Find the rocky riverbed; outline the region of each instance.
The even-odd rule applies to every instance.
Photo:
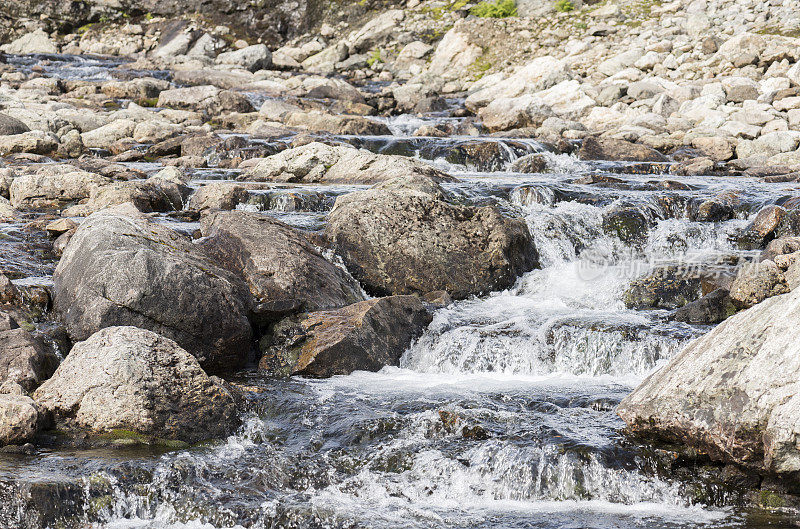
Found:
[[[184,0],[167,3],[8,3],[0,11],[0,370],[0,528],[483,527],[569,528],[794,527],[800,521],[797,382],[800,253],[800,3],[793,0],[759,2],[693,1],[361,2],[353,4],[272,1],[239,9],[217,0],[202,5]]]

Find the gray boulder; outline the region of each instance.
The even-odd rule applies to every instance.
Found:
[[[152,330],[174,340],[198,358],[206,368],[225,369],[237,367],[246,361],[251,348],[252,331],[248,319],[252,299],[246,284],[239,278],[208,260],[189,239],[158,223],[149,220],[129,206],[101,211],[88,217],[72,236],[54,273],[53,301],[56,312],[60,314],[72,339],[76,341],[84,340],[102,328],[120,325],[131,325]]]
[[[403,353],[431,321],[431,317],[417,296],[392,296],[364,301],[335,310],[314,312],[287,319],[278,324],[271,335],[262,342],[264,354],[259,365],[262,370],[283,375],[301,375],[317,377],[326,377],[349,374],[357,370],[377,371],[387,365],[397,365]]]
[[[650,376],[630,395],[621,402],[617,411],[627,424],[630,431],[640,436],[684,444],[701,450],[717,460],[735,463],[768,473],[795,473],[800,471],[800,453],[796,441],[800,435],[800,357],[797,353],[798,325],[800,318],[800,289],[791,293],[771,298],[756,306],[730,317],[711,332],[693,342],[665,366]]]
[[[220,182],[214,182],[201,187],[194,192],[189,201],[188,209],[199,211],[214,210],[230,210],[235,209],[238,204],[246,201],[248,197],[248,193],[246,189],[240,185]]]
[[[772,260],[764,260],[757,263],[752,263],[742,267],[731,285],[730,292],[731,299],[741,308],[747,308],[757,304],[770,297],[790,292],[783,273]]]
[[[313,142],[302,146],[286,150],[262,160],[254,167],[240,176],[240,180],[307,183],[373,184],[402,176],[420,175],[441,182],[453,182],[454,178],[421,161],[401,156],[376,154],[344,145],[329,145],[317,142]]]
[[[216,59],[216,64],[243,69],[253,72],[270,67],[272,62],[272,55],[266,45],[261,44],[246,47],[238,50],[226,52],[219,54]]]
[[[578,153],[578,158],[586,160],[624,161],[647,162],[661,162],[668,161],[666,157],[657,151],[647,146],[633,143],[624,140],[603,138],[590,137],[585,138]]]
[[[31,441],[37,432],[41,423],[38,407],[31,398],[23,395],[0,394],[0,446],[9,445],[19,445]]]
[[[13,135],[22,134],[29,131],[29,127],[19,120],[5,114],[0,114],[0,136]]]
[[[53,167],[52,170],[42,171],[37,174],[22,175],[14,179],[10,188],[10,200],[14,207],[57,207],[88,198],[93,189],[109,184],[112,180],[97,174],[78,170],[72,166]]]
[[[33,398],[45,412],[51,415],[57,427],[86,429],[95,433],[124,430],[155,438],[194,442],[227,435],[237,422],[233,395],[216,379],[208,377],[195,358],[173,341],[148,330],[131,327],[110,327],[99,331],[83,342],[76,344],[52,377],[34,393]]]
[[[329,216],[325,234],[338,248],[352,274],[370,291],[380,295],[424,293],[443,289],[456,299],[509,287],[519,275],[538,266],[538,257],[527,226],[522,220],[505,218],[495,206],[477,207],[455,205],[449,201],[443,189],[431,179],[415,176],[387,181],[370,189],[340,196]]]
[[[9,329],[0,331],[0,386],[10,383],[19,385],[26,391],[31,391],[52,375],[59,363],[58,356],[40,339],[35,337],[27,331],[18,327],[14,320],[10,319]]]
[[[322,256],[319,249],[301,232],[275,219],[262,215],[240,211],[213,213],[204,218],[202,224],[202,233],[206,238],[200,245],[213,262],[245,278],[256,301],[270,306],[310,311],[347,305],[364,299],[357,282],[344,271]]]

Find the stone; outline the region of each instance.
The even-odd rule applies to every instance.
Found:
[[[76,170],[70,166],[64,167],[65,172],[57,171],[26,175],[22,175],[14,179],[10,191],[10,201],[16,208],[25,207],[57,207],[88,198],[94,188],[110,184],[110,179],[94,173]]]
[[[18,153],[28,153],[42,155],[51,155],[57,151],[59,144],[58,139],[52,134],[37,130],[12,135],[0,136],[0,155],[6,155]]]
[[[617,412],[627,424],[628,430],[641,437],[658,439],[695,448],[717,461],[735,463],[762,473],[777,474],[793,474],[800,470],[800,454],[796,442],[800,421],[800,358],[797,354],[797,322],[800,317],[800,289],[771,299],[730,317],[706,335],[692,342],[662,368],[651,375],[618,406]]]
[[[26,34],[8,44],[3,45],[1,49],[5,53],[22,55],[37,54],[57,54],[58,50],[57,46],[47,34],[41,28]]]
[[[30,130],[27,125],[21,121],[5,114],[0,114],[0,136],[14,135],[26,133]]]
[[[314,312],[287,319],[277,325],[272,336],[264,341],[264,355],[259,364],[260,369],[276,374],[321,377],[349,374],[356,370],[377,371],[386,366],[397,366],[402,355],[415,339],[420,336],[432,318],[417,296],[393,296],[362,301],[336,310]]]
[[[471,112],[476,112],[498,98],[513,98],[546,90],[562,82],[572,80],[572,74],[567,64],[563,61],[550,56],[545,56],[534,59],[514,72],[510,77],[499,83],[493,83],[469,95],[465,101],[465,105]]]
[[[129,203],[144,213],[176,211],[183,209],[184,201],[188,195],[189,189],[183,186],[169,182],[151,181],[114,182],[108,185],[92,189],[88,201],[83,207],[88,214],[110,207],[122,204]]]
[[[18,219],[18,213],[9,200],[3,197],[0,197],[0,220],[8,221]]]
[[[580,160],[588,160],[626,161],[647,162],[660,162],[667,161],[666,157],[657,151],[647,146],[633,143],[623,140],[618,139],[600,138],[590,136],[585,138],[577,155]]]
[[[246,189],[240,185],[228,183],[215,182],[199,187],[191,197],[189,201],[188,208],[196,211],[217,210],[230,210],[235,209],[237,205],[246,201],[248,197],[248,193]]]
[[[401,176],[418,175],[434,179],[439,182],[454,182],[454,178],[423,162],[405,156],[375,154],[343,145],[329,145],[317,142],[313,142],[308,144],[282,151],[259,162],[256,166],[242,174],[239,179],[249,181],[261,181],[307,183],[373,184]]]
[[[51,416],[58,428],[78,428],[97,434],[107,433],[111,439],[115,431],[130,432],[162,440],[178,440],[192,443],[228,435],[237,423],[234,398],[218,379],[211,378],[203,371],[195,358],[173,341],[148,330],[127,326],[103,328],[85,341],[76,344],[51,378],[34,392],[33,398],[42,409]]]
[[[81,139],[84,145],[89,148],[98,148],[107,149],[114,143],[124,138],[128,138],[133,135],[136,125],[134,121],[125,119],[117,120],[95,129],[81,134]]]
[[[272,55],[266,45],[262,44],[257,44],[237,50],[221,53],[216,58],[215,64],[244,69],[253,72],[260,70],[270,68],[272,61]]]
[[[268,216],[243,211],[213,212],[202,220],[202,233],[205,238],[200,247],[216,264],[244,277],[257,303],[294,307],[298,310],[311,311],[344,306],[364,299],[357,282],[334,263],[326,259],[304,233]]]
[[[520,157],[512,163],[511,170],[512,172],[525,173],[541,173],[546,171],[547,167],[547,158],[545,154],[535,153]]]
[[[216,115],[223,112],[250,112],[254,110],[248,99],[240,93],[220,89],[210,85],[201,85],[161,91],[160,95],[156,106],[184,110],[192,110],[205,113],[209,115]]]
[[[732,158],[734,154],[734,149],[730,142],[724,138],[720,137],[697,137],[692,142],[692,146],[716,162],[723,162]]]
[[[199,359],[204,367],[212,369],[231,369],[244,364],[250,352],[252,332],[248,317],[252,304],[252,296],[243,280],[209,261],[189,239],[158,223],[149,220],[131,207],[117,207],[96,213],[85,219],[72,237],[54,273],[53,305],[74,342],[85,340],[102,328],[120,325],[132,325],[151,330],[172,339]]]
[[[742,308],[748,308],[761,302],[768,298],[789,292],[789,289],[782,271],[778,268],[774,261],[767,260],[755,263],[750,263],[740,268],[738,273],[730,288],[730,296],[736,305]]]
[[[338,197],[325,230],[326,235],[336,246],[353,276],[361,282],[368,291],[377,295],[424,293],[439,290],[446,290],[455,300],[509,287],[519,275],[538,266],[538,256],[526,224],[520,220],[505,218],[495,206],[477,207],[455,205],[450,202],[442,188],[434,181],[421,176],[392,179],[363,191],[358,191]]]
[[[0,446],[11,445],[21,445],[31,441],[38,431],[41,423],[37,405],[31,398],[23,395],[0,394]]]
[[[696,325],[714,325],[719,323],[736,313],[738,309],[729,296],[729,291],[722,288],[718,288],[700,298],[677,309],[672,316],[674,320]]]
[[[387,125],[362,116],[342,115],[336,115],[318,111],[309,112],[293,112],[288,114],[284,122],[286,126],[298,128],[314,132],[326,132],[331,134],[352,135],[391,135]]]
[[[440,77],[446,80],[451,80],[460,77],[462,73],[468,70],[483,53],[483,49],[479,43],[475,42],[467,31],[462,31],[462,21],[459,21],[449,30],[439,42],[432,57],[428,70],[431,75]]]
[[[701,203],[698,208],[694,220],[704,222],[719,222],[731,219],[735,217],[737,208],[740,204],[740,200],[736,194],[732,192],[723,192],[716,196]]]
[[[640,310],[647,309],[676,309],[695,301],[700,297],[701,285],[700,277],[689,273],[680,267],[660,267],[648,275],[633,281],[623,294],[623,300],[627,308]]]
[[[546,119],[555,115],[552,109],[541,101],[542,100],[534,95],[529,94],[514,98],[497,98],[479,111],[479,116],[485,128],[491,132],[504,131],[519,128],[531,127],[538,128]]]
[[[59,359],[51,349],[39,338],[21,328],[12,328],[0,331],[0,385],[7,383],[16,383],[26,391],[32,391],[40,384],[50,377],[58,365]]]

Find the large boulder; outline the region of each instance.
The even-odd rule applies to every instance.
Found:
[[[623,300],[627,308],[640,309],[676,309],[696,300],[701,296],[701,277],[680,266],[660,267],[647,275],[633,281],[623,294]]]
[[[41,424],[39,409],[33,400],[28,396],[9,394],[0,394],[0,446],[9,445],[19,445],[31,441],[37,432]]]
[[[647,146],[633,143],[624,140],[603,138],[596,138],[591,136],[584,139],[577,156],[582,160],[623,161],[648,162],[661,162],[668,161],[666,157],[657,151]]]
[[[317,142],[313,142],[302,146],[286,150],[262,160],[254,167],[241,175],[239,179],[244,180],[307,183],[373,184],[401,176],[418,175],[434,179],[440,182],[451,182],[455,179],[424,162],[401,156],[376,154],[344,145],[329,145]]]
[[[197,189],[189,200],[188,209],[199,211],[214,210],[230,210],[235,209],[237,205],[247,200],[248,196],[248,192],[243,186],[225,182],[212,182]]]
[[[456,299],[509,287],[519,275],[538,266],[538,257],[527,226],[522,220],[505,218],[495,206],[477,207],[455,205],[450,201],[442,188],[432,180],[417,176],[390,180],[365,191],[358,191],[338,198],[328,220],[326,235],[334,242],[351,272],[370,291],[377,294],[423,294],[443,289]]]
[[[201,246],[214,262],[245,278],[256,301],[269,306],[289,309],[310,311],[344,306],[364,299],[358,283],[344,271],[325,258],[305,234],[271,217],[243,211],[214,212],[203,219],[202,234],[206,237]]]
[[[800,318],[800,289],[791,293],[775,297],[729,318],[709,333],[693,342],[665,366],[650,376],[630,395],[621,402],[617,411],[627,424],[630,431],[640,436],[675,442],[700,449],[716,460],[735,463],[769,473],[795,473],[800,471],[800,453],[797,443],[800,432],[800,357],[797,353],[798,325]]]
[[[23,55],[32,54],[54,54],[58,53],[58,48],[51,38],[41,28],[26,34],[11,42],[2,46],[2,51],[6,53]]]
[[[431,317],[417,296],[392,296],[364,301],[335,310],[314,312],[287,319],[278,324],[271,335],[263,341],[264,354],[259,365],[262,370],[284,375],[301,375],[317,377],[326,377],[349,374],[356,370],[379,371],[383,366],[397,365],[402,354],[431,321]]]
[[[216,63],[222,66],[240,68],[254,72],[258,70],[269,68],[272,62],[272,55],[266,45],[262,44],[257,44],[240,49],[219,54],[216,59]]]
[[[14,207],[54,207],[63,206],[71,202],[76,202],[88,198],[95,188],[109,184],[112,180],[97,174],[79,170],[70,166],[55,167],[51,170],[43,171],[33,174],[19,176],[13,180],[10,189],[10,201]]]
[[[51,349],[41,340],[18,326],[13,319],[9,319],[10,325],[6,325],[9,329],[0,331],[0,387],[9,384],[21,386],[25,391],[31,391],[52,375],[59,363],[59,359]]]
[[[787,284],[783,273],[773,260],[764,260],[756,263],[751,263],[740,268],[738,273],[730,288],[730,297],[740,308],[748,308],[761,302],[768,298],[789,292],[789,288]]]
[[[120,325],[131,325],[152,330],[172,339],[199,358],[204,367],[218,369],[235,368],[247,360],[251,347],[252,332],[248,317],[252,304],[252,298],[244,281],[207,259],[189,239],[158,223],[149,220],[131,207],[122,207],[94,213],[82,223],[70,240],[54,273],[53,302],[74,342],[84,340],[102,328]]]
[[[365,117],[353,115],[338,115],[314,110],[306,112],[293,112],[288,114],[283,121],[285,125],[314,132],[324,132],[332,134],[351,135],[390,135],[391,131],[386,124]]]
[[[148,330],[125,326],[104,328],[85,341],[76,344],[52,377],[32,395],[44,412],[50,414],[56,425],[63,428],[81,428],[97,433],[121,430],[155,438],[194,442],[227,435],[237,422],[233,396],[219,381],[206,375],[195,358],[173,341]]]
[[[29,127],[19,120],[5,114],[0,114],[0,136],[13,135],[22,134],[29,131]]]

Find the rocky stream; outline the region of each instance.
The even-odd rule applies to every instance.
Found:
[[[746,481],[724,480],[725,468],[709,461],[693,461],[663,447],[649,448],[628,438],[615,408],[644,378],[717,323],[675,310],[729,282],[737,263],[752,260],[761,252],[742,243],[757,212],[798,194],[798,182],[770,182],[752,176],[677,176],[669,173],[671,162],[584,161],[535,140],[488,135],[412,136],[422,125],[459,127],[462,120],[450,111],[463,103],[457,99],[438,112],[373,119],[390,133],[321,136],[324,142],[422,161],[451,177],[438,184],[453,203],[493,206],[506,217],[521,219],[531,234],[538,263],[489,293],[456,295],[453,302],[432,301],[432,319],[394,366],[326,378],[284,377],[259,370],[254,360],[222,377],[237,391],[236,412],[240,424],[231,435],[194,444],[142,444],[133,433],[99,445],[65,442],[57,429],[24,450],[0,452],[0,526],[27,528],[95,527],[116,528],[495,528],[718,528],[795,527],[792,514],[770,510],[770,497],[760,497]],[[313,236],[325,232],[333,204],[343,196],[368,189],[368,182],[264,182],[255,170],[225,166],[225,151],[208,149],[205,167],[186,169],[190,191],[235,180],[243,191],[236,209],[279,220]],[[57,259],[43,225],[48,213],[31,211],[0,228],[1,267],[30,305],[52,286]],[[8,56],[15,68],[70,82],[108,80],[125,62],[84,56]],[[279,153],[294,137],[269,138],[233,133],[219,136],[242,152]],[[198,216],[150,212],[148,221],[180,234],[207,233]],[[683,270],[666,290],[654,293],[639,279],[656,270]],[[141,182],[165,168],[157,158],[118,162],[138,174]],[[31,173],[54,163],[50,157],[34,156],[13,161]],[[55,345],[59,341],[45,310],[29,330],[44,332]],[[129,75],[168,79],[170,71],[131,71]],[[271,95],[252,90],[246,96],[258,106]],[[327,256],[352,281],[339,256]],[[131,147],[145,152],[151,145],[143,142]],[[718,197],[737,196],[733,206]],[[520,160],[537,163],[528,171]],[[347,223],[340,213],[331,223]],[[66,215],[78,223],[96,222]]]

